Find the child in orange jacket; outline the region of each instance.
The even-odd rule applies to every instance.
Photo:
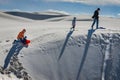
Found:
[[[21,42],[25,44],[25,42],[26,40],[24,35],[26,31],[26,29],[24,29],[20,32],[19,33],[17,37],[17,39],[21,41]]]

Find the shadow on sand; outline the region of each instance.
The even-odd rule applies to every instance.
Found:
[[[5,59],[3,68],[6,69],[8,66],[10,62],[12,56],[13,58],[13,55],[16,55],[17,56],[22,49],[24,47],[22,43],[20,44],[17,40],[14,44],[13,42],[13,45],[10,50],[8,54]]]
[[[61,50],[60,54],[58,58],[58,62],[60,60],[63,54],[66,47],[68,41],[74,30],[70,30],[66,37],[66,39]]]
[[[84,64],[88,51],[91,39],[92,34],[96,31],[92,29],[91,29],[89,30],[88,31],[87,39],[86,43],[83,55],[82,60],[80,64],[79,69],[77,75],[76,80],[79,80],[79,77]]]

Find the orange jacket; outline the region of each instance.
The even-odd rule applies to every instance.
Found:
[[[17,39],[23,39],[24,37],[24,32],[22,31],[18,34]]]

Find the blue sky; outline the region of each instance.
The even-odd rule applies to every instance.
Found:
[[[94,10],[99,7],[101,8],[100,14],[102,15],[113,16],[120,16],[120,0],[0,0],[0,10],[7,10],[12,11],[10,10],[14,11],[12,10],[28,11],[40,11],[55,10],[63,11],[67,12],[71,14],[93,14]]]

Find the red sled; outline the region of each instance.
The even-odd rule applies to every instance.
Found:
[[[31,41],[30,40],[26,40],[26,44],[28,45]]]

